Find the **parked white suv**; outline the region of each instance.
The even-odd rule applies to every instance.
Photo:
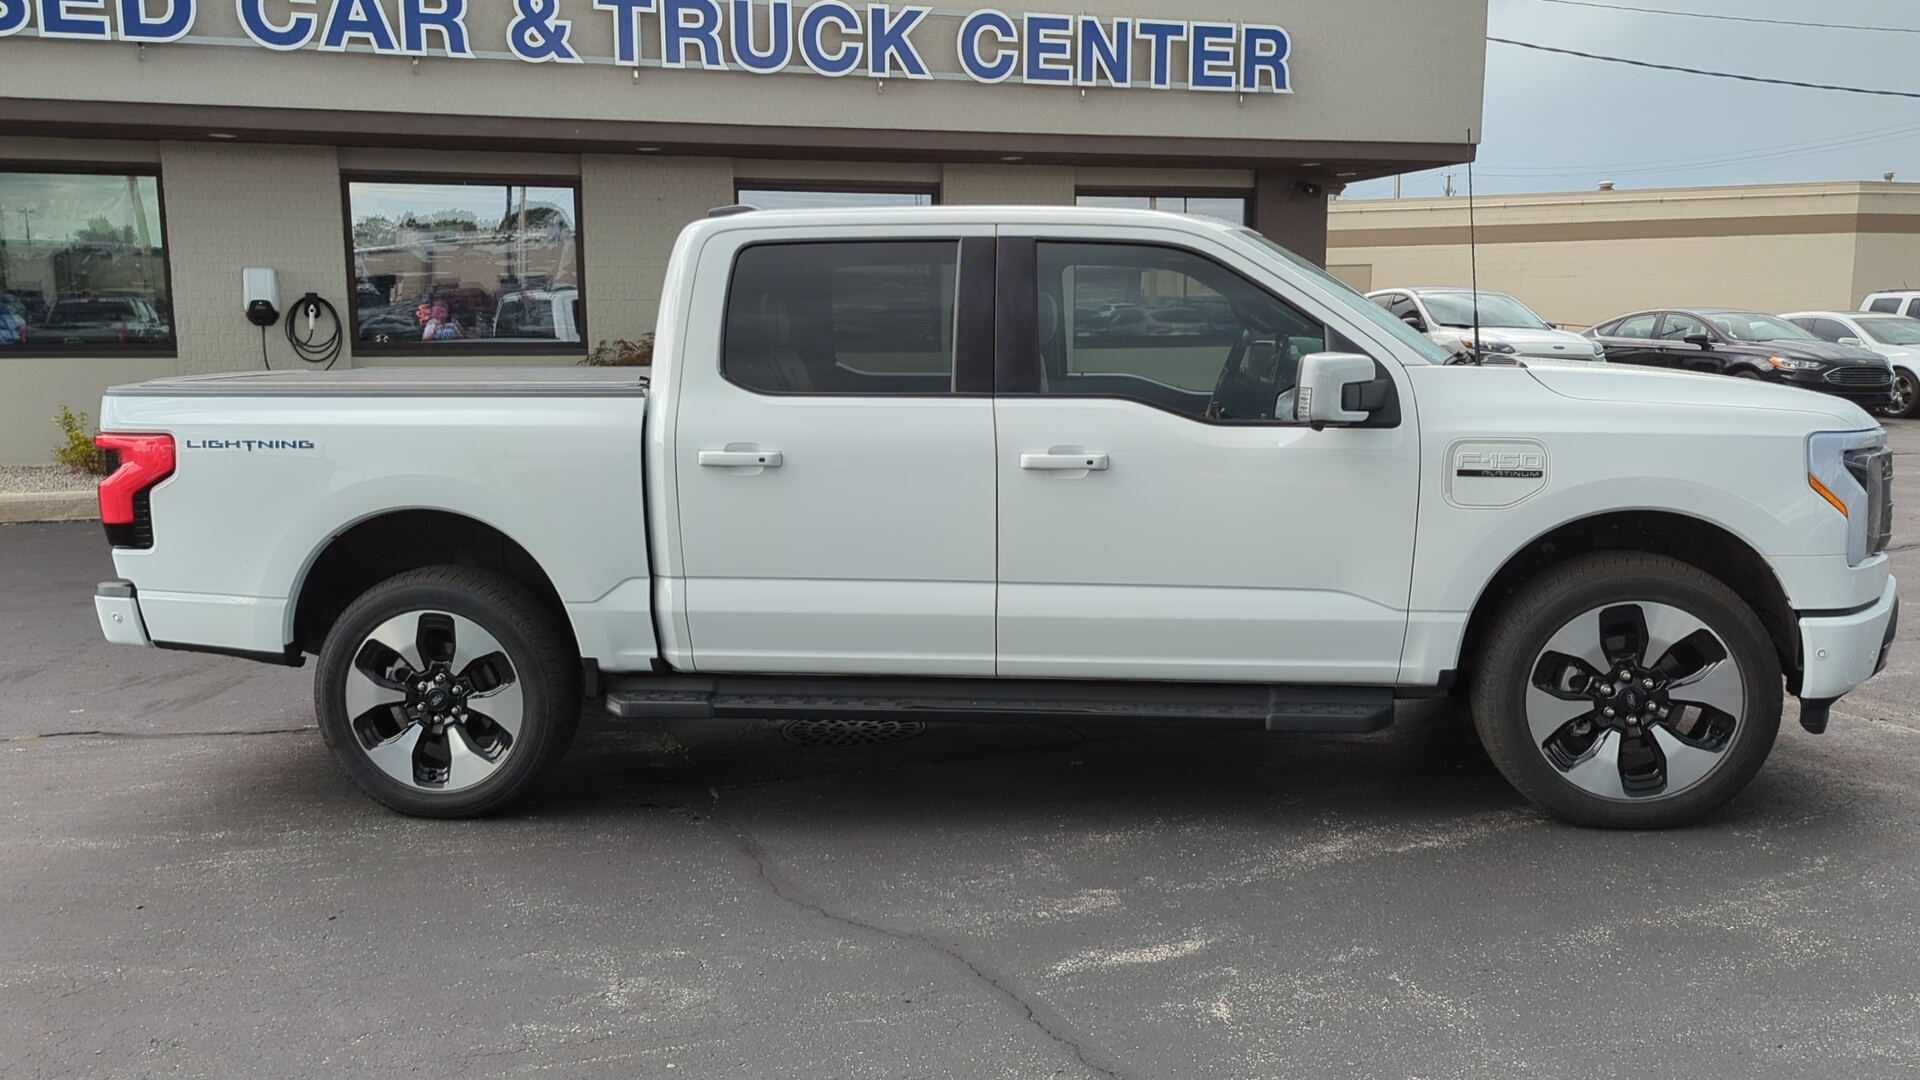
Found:
[[[1890,563],[1892,458],[1879,425],[1848,401],[1755,382],[1594,363],[1465,364],[1313,265],[1237,225],[1105,208],[947,208],[742,212],[689,226],[668,262],[652,370],[584,368],[258,372],[164,379],[108,392],[99,443],[119,457],[99,496],[120,579],[96,590],[100,626],[111,641],[316,665],[316,711],[322,734],[356,782],[389,807],[446,818],[502,808],[566,751],[585,693],[624,719],[691,722],[834,717],[1187,724],[1362,733],[1393,723],[1395,701],[1467,689],[1481,740],[1516,788],[1570,821],[1617,827],[1674,826],[1719,806],[1748,784],[1774,746],[1786,691],[1799,695],[1801,724],[1821,731],[1831,705],[1884,667],[1898,605]],[[1209,310],[1152,336],[1109,330],[1099,312],[1175,295]]]
[[[1587,361],[1605,361],[1606,351],[1594,341],[1551,325],[1510,295],[1481,290],[1477,315],[1483,351],[1492,355]],[[1474,347],[1475,306],[1472,288],[1401,288],[1381,290],[1368,294],[1368,299],[1449,351],[1470,350]]]
[[[1863,300],[1860,311],[1903,315],[1907,317],[1920,319],[1920,290],[1906,290],[1882,290],[1871,293]]]
[[[1892,402],[1879,411],[1896,418],[1910,418],[1920,413],[1920,320],[1890,313],[1815,311],[1791,313],[1782,317],[1825,341],[1861,346],[1886,357],[1893,369]]]

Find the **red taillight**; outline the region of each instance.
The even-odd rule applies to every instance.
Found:
[[[171,435],[139,435],[103,433],[95,437],[96,448],[119,453],[119,467],[99,486],[99,499],[103,525],[130,525],[136,521],[135,497],[171,475],[175,467],[175,443]]]

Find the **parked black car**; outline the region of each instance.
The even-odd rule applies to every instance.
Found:
[[[1887,359],[1865,348],[1827,343],[1788,321],[1765,313],[1723,308],[1694,308],[1642,312],[1610,320],[1584,332],[1604,346],[1609,362],[1671,368],[1780,383],[1833,394],[1865,407],[1879,407],[1891,401],[1893,373]]]

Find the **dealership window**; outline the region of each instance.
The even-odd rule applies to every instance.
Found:
[[[569,183],[484,180],[411,180],[355,179],[347,181],[351,275],[355,283],[356,348],[365,353],[439,351],[457,348],[573,352],[585,336],[577,188]]]
[[[1155,210],[1221,219],[1241,226],[1248,225],[1248,199],[1243,196],[1213,195],[1097,194],[1084,193],[1077,196],[1077,205],[1084,207]]]
[[[766,185],[743,185],[737,189],[736,204],[764,209],[924,207],[937,204],[937,192],[930,188],[866,189],[856,187],[811,189],[770,184]]]
[[[76,353],[148,351],[171,355],[175,339],[158,178],[151,174],[0,170],[0,352],[46,351]]]
[[[768,394],[945,394],[953,392],[959,243],[955,241],[901,241],[770,244],[747,248],[738,258],[730,288],[723,354],[723,373],[734,384]]]

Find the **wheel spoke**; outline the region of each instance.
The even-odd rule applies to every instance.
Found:
[[[461,790],[485,780],[499,767],[500,761],[490,760],[477,751],[470,743],[465,731],[456,726],[447,730],[447,742],[450,758],[449,776],[446,786],[449,791]]]
[[[453,654],[450,667],[457,674],[466,676],[474,663],[494,655],[504,653],[504,648],[495,638],[477,623],[455,614],[452,618],[453,630]]]
[[[420,620],[420,613],[415,612],[397,616],[382,624],[368,635],[368,640],[378,642],[400,656],[413,673],[423,671],[425,667],[417,638]]]
[[[408,787],[418,787],[414,764],[414,753],[423,734],[423,727],[418,724],[412,724],[395,737],[366,751],[370,759],[385,772]]]
[[[1542,653],[1558,653],[1585,662],[1594,674],[1606,673],[1613,664],[1604,650],[1599,610],[1576,619],[1563,628],[1548,642]]]
[[[377,680],[357,663],[349,664],[344,693],[347,715],[350,721],[359,719],[377,708],[399,704],[407,698],[403,688]]]
[[[1641,658],[1644,667],[1658,667],[1676,645],[1695,634],[1708,628],[1703,621],[1677,608],[1662,604],[1647,603],[1639,605],[1644,615],[1646,627],[1645,650]]]
[[[505,684],[484,694],[477,694],[469,699],[467,708],[491,721],[506,732],[510,739],[518,737],[524,718],[524,697],[516,680]]]
[[[1592,714],[1595,709],[1594,703],[1587,698],[1565,699],[1549,693],[1535,685],[1528,685],[1526,697],[1526,719],[1536,746],[1544,745],[1570,722]]]
[[[1675,793],[1690,787],[1706,776],[1721,761],[1724,751],[1714,752],[1690,745],[1663,728],[1656,726],[1650,730],[1665,759],[1665,793]]]
[[[1618,732],[1609,730],[1602,734],[1588,757],[1565,773],[1566,778],[1575,785],[1592,794],[1607,798],[1622,799],[1627,797],[1621,777],[1619,757],[1622,738]]]
[[[1729,658],[1710,664],[1699,672],[1670,684],[1669,693],[1672,701],[1706,707],[1738,720],[1743,716],[1744,702],[1744,683],[1738,666]]]

